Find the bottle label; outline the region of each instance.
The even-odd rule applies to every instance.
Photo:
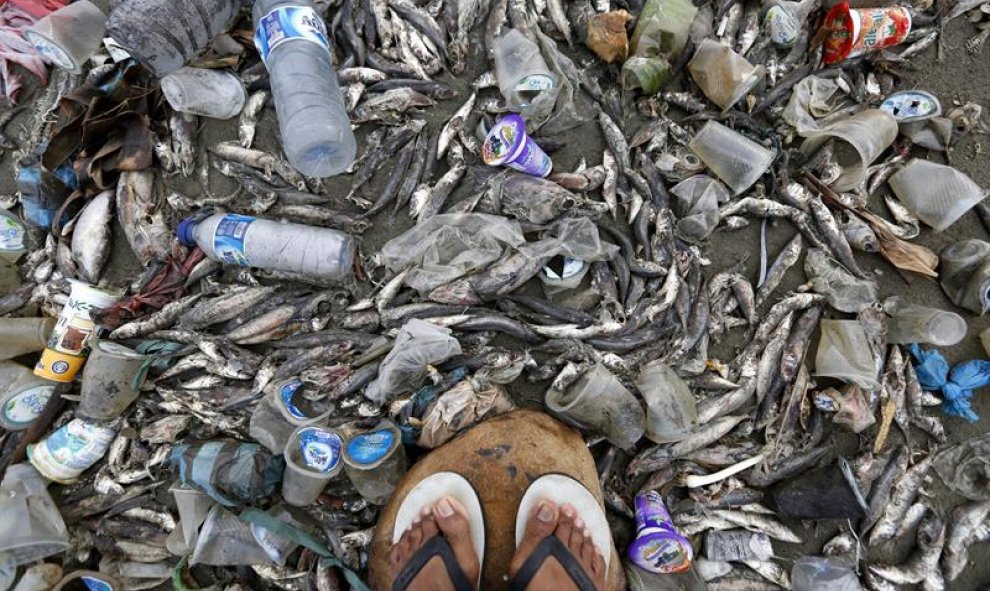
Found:
[[[354,462],[358,464],[373,464],[384,458],[392,446],[396,435],[390,430],[385,429],[358,435],[351,439],[347,446],[348,453]]]
[[[0,214],[0,251],[17,251],[23,249],[23,245],[24,229],[13,218],[6,215]]]
[[[290,6],[275,9],[259,19],[254,38],[255,45],[263,61],[267,64],[268,58],[272,51],[281,44],[294,39],[307,41],[321,46],[329,52],[330,48],[329,36],[324,21],[312,7]]]
[[[114,430],[84,421],[80,419],[74,419],[66,425],[56,431],[44,442],[44,446],[55,463],[60,466],[75,471],[81,471],[87,469],[102,458],[115,435]]]
[[[250,266],[250,262],[245,253],[245,235],[250,225],[256,218],[235,214],[226,214],[220,221],[214,233],[214,245],[215,256],[222,262],[229,264],[243,266]]]
[[[0,420],[10,425],[29,425],[36,417],[40,415],[54,391],[54,386],[43,385],[29,388],[13,395],[7,399],[0,410]]]

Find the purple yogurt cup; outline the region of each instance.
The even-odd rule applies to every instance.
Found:
[[[636,495],[635,500],[637,535],[628,550],[629,558],[635,565],[649,572],[663,574],[684,572],[690,567],[693,556],[693,549],[689,540],[682,536],[676,529],[659,493],[652,491]]]
[[[524,120],[520,115],[512,114],[503,117],[492,127],[482,147],[482,157],[486,164],[493,166],[503,165],[521,172],[542,178],[547,177],[551,172],[553,165],[550,158],[526,133]]]

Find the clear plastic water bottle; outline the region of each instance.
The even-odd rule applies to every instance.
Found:
[[[356,144],[331,59],[329,40],[325,24],[309,0],[256,0],[254,5],[255,43],[268,69],[284,150],[291,165],[305,175],[312,177],[327,177],[341,173],[353,163],[356,152]]]
[[[355,243],[351,236],[336,230],[290,223],[284,223],[236,214],[223,214],[217,213],[204,218],[186,218],[179,223],[176,233],[180,241],[187,246],[199,246],[207,256],[224,263],[297,273],[313,277],[334,280],[342,279],[352,275],[355,252]]]

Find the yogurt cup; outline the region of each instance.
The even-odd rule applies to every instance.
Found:
[[[343,440],[335,430],[323,427],[307,426],[296,429],[290,437],[284,452],[284,458],[287,466],[282,483],[282,494],[285,502],[295,506],[305,506],[314,503],[328,482],[341,471]]]
[[[98,329],[90,314],[91,310],[109,307],[118,300],[120,294],[97,288],[87,283],[71,279],[72,288],[69,299],[64,307],[40,360],[35,368],[35,375],[58,382],[72,382],[82,365],[88,352],[90,337]]]
[[[662,574],[685,572],[690,568],[693,552],[690,541],[677,531],[659,493],[654,490],[636,495],[635,500],[637,534],[628,551],[631,562],[637,566],[650,572]]]
[[[823,28],[829,33],[825,40],[823,59],[825,64],[834,64],[849,58],[884,49],[904,42],[911,30],[912,20],[909,9],[905,7],[887,7],[852,9],[847,2],[842,2],[831,9],[826,16]]]
[[[526,133],[524,120],[520,115],[511,114],[503,117],[492,127],[482,147],[482,157],[486,164],[493,166],[505,166],[524,173],[543,178],[549,175],[553,166],[551,159]]]

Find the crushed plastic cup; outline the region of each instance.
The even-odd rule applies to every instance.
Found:
[[[56,321],[52,318],[0,318],[0,360],[9,359],[44,349],[52,333]]]
[[[895,92],[885,99],[879,108],[889,113],[901,124],[928,120],[941,114],[942,110],[939,100],[933,94],[919,90]]]
[[[698,426],[698,418],[696,402],[687,385],[672,369],[661,361],[656,360],[644,366],[636,380],[635,385],[647,405],[646,436],[656,443],[667,443],[681,440],[695,430]]]
[[[861,591],[862,587],[859,582],[859,578],[850,567],[837,564],[832,560],[819,557],[802,557],[795,561],[791,571],[791,580],[794,591]]]
[[[247,97],[245,89],[239,78],[228,71],[188,67],[184,67],[162,78],[160,83],[162,91],[170,105],[175,111],[223,120],[237,116],[242,110]]]
[[[704,94],[725,113],[749,92],[763,77],[765,70],[762,66],[754,66],[743,57],[728,47],[710,39],[706,39],[699,44],[694,56],[687,66],[692,77]]]
[[[108,341],[97,341],[83,370],[80,400],[77,413],[82,416],[94,419],[113,419],[120,415],[138,396],[150,365],[150,357],[116,343]]]
[[[510,29],[496,41],[493,49],[496,74],[499,88],[510,109],[529,117],[539,117],[548,113],[553,106],[558,88],[556,75],[550,71],[538,45],[517,29]]]
[[[99,50],[106,30],[106,15],[94,4],[88,0],[78,0],[46,15],[24,32],[24,36],[43,57],[60,68],[79,74],[86,61]]]
[[[343,456],[344,468],[348,477],[361,496],[370,503],[377,505],[384,505],[391,496],[399,480],[406,470],[407,464],[406,455],[401,439],[401,432],[391,421],[383,420],[374,428],[351,435],[345,443]]]
[[[708,121],[691,141],[689,147],[708,167],[712,172],[732,190],[734,195],[739,195],[754,184],[769,168],[775,156],[771,150],[747,138],[741,134],[715,121]]]
[[[200,527],[211,509],[217,503],[205,493],[191,487],[177,484],[168,489],[174,497],[179,517],[179,523],[177,529],[181,531],[183,541],[188,551],[196,547]]]
[[[844,1],[831,9],[826,16],[822,27],[827,33],[824,42],[823,60],[825,64],[834,64],[849,58],[884,49],[904,42],[911,30],[912,18],[909,8],[897,6],[857,9],[850,8],[849,3]]]
[[[48,484],[31,464],[22,463],[8,467],[0,487],[0,554],[8,554],[17,565],[30,563],[67,550],[71,547],[63,518],[46,488]]]
[[[526,132],[525,122],[520,115],[511,114],[503,117],[492,127],[482,147],[482,157],[486,164],[493,166],[502,165],[527,174],[542,178],[548,177],[553,167],[553,163],[549,157]]]
[[[940,252],[941,267],[940,272],[940,282],[942,289],[954,304],[978,314],[983,314],[990,309],[990,243],[975,238],[952,243]]]
[[[341,459],[343,443],[339,434],[333,429],[318,427],[300,427],[290,435],[284,451],[286,470],[282,483],[282,496],[286,503],[296,506],[306,506],[315,502],[328,482],[340,472],[343,466]]]
[[[883,306],[886,313],[891,316],[887,328],[887,342],[893,344],[902,344],[921,343],[939,346],[952,346],[961,341],[967,333],[967,323],[960,315],[944,310],[913,304],[899,297],[891,297],[884,301]]]
[[[937,231],[943,231],[954,223],[964,214],[985,198],[990,192],[976,184],[970,177],[953,167],[934,163],[924,159],[914,158],[887,181],[900,201],[922,221]]]
[[[548,409],[584,427],[598,432],[606,436],[611,443],[622,449],[632,450],[644,433],[645,423],[645,414],[639,402],[608,369],[599,363],[591,367],[563,392],[552,387],[547,390],[545,402]]]
[[[38,444],[30,445],[27,449],[29,460],[40,473],[50,480],[64,484],[72,483],[86,470],[98,462],[105,454],[117,432],[113,427],[80,418],[75,418],[54,432]]]
[[[63,570],[60,565],[51,563],[38,563],[27,568],[15,587],[13,581],[17,573],[16,565],[11,564],[12,566],[9,572],[9,578],[4,576],[8,572],[4,560],[8,555],[0,554],[0,589],[6,589],[10,591],[50,591],[63,577]]]
[[[804,0],[800,2],[785,0],[774,0],[764,4],[763,13],[764,26],[767,30],[772,43],[781,48],[789,48],[794,46],[804,26],[810,10],[817,5],[815,0]]]
[[[888,112],[877,109],[867,109],[848,118],[840,120],[820,130],[810,132],[801,147],[802,153],[807,156],[812,154],[830,139],[835,141],[834,159],[843,171],[832,184],[831,188],[839,192],[853,190],[865,180],[868,167],[891,145],[898,134],[897,120]]]
[[[850,465],[844,458],[839,458],[836,463],[826,467],[805,472],[772,488],[770,492],[770,499],[778,515],[785,518],[800,519],[856,519],[865,516],[869,509],[859,489]]]
[[[718,181],[706,175],[696,175],[686,179],[672,188],[669,192],[676,197],[675,204],[675,212],[678,217],[676,226],[680,235],[691,242],[700,242],[707,238],[715,229],[719,221],[719,204],[726,202],[732,197],[727,188]]]
[[[16,262],[20,257],[26,251],[24,241],[26,233],[23,224],[12,214],[4,210],[0,210],[0,260],[12,263]]]
[[[821,336],[816,357],[816,376],[829,377],[856,384],[866,389],[872,390],[878,387],[876,366],[874,362],[874,353],[862,324],[855,320],[841,320],[823,319],[820,323]]]
[[[289,555],[298,547],[297,543],[253,522],[249,527],[256,542],[263,550],[271,561],[278,565],[283,565]],[[300,527],[299,523],[283,505],[277,505],[266,512],[274,519],[294,527]]]
[[[201,528],[197,542],[189,562],[190,565],[202,564],[218,566],[265,564],[269,562],[268,554],[257,542],[249,524],[220,505],[216,505],[209,512]]]

